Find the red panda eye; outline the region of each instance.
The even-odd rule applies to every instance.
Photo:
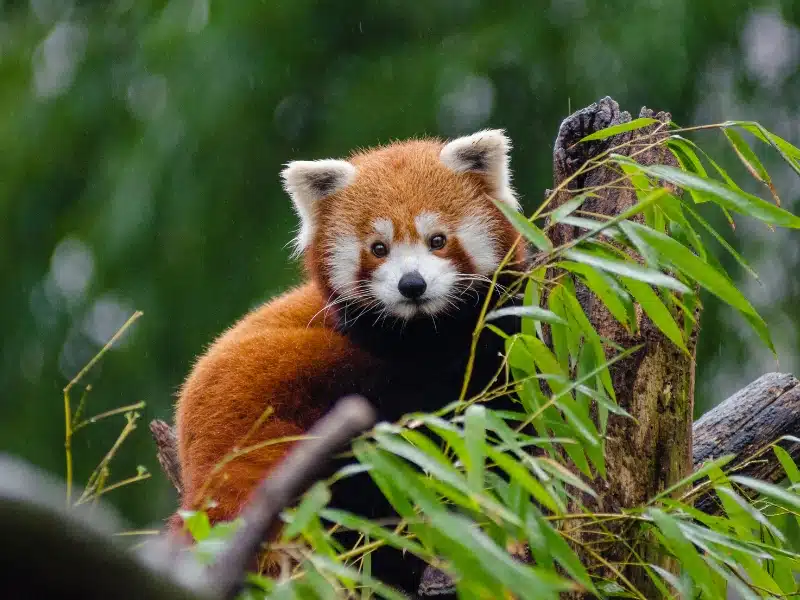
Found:
[[[430,248],[433,250],[438,250],[444,247],[446,243],[446,236],[443,234],[438,234],[431,237],[429,241]]]
[[[380,242],[376,242],[372,244],[371,249],[373,255],[379,258],[382,258],[388,255],[388,247],[384,243]]]

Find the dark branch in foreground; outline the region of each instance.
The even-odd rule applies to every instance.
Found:
[[[338,451],[349,441],[374,424],[375,414],[370,404],[362,397],[352,396],[343,399],[309,431],[309,439],[297,444],[281,464],[256,490],[250,502],[241,515],[246,525],[240,529],[210,570],[212,586],[219,596],[227,599],[234,598],[240,590],[247,567],[259,551],[269,529],[281,511],[312,484],[331,456]]]
[[[61,597],[104,600],[108,598],[144,600],[217,600],[234,598],[241,588],[246,570],[258,553],[267,531],[283,509],[305,491],[336,452],[350,440],[374,424],[374,410],[364,398],[354,396],[343,399],[309,431],[309,439],[295,445],[287,457],[256,491],[242,516],[245,524],[210,568],[205,570],[173,540],[164,535],[146,544],[144,549],[134,553],[123,547],[112,535],[123,529],[116,517],[104,503],[69,508],[65,504],[65,487],[23,462],[0,455],[0,529],[3,539],[0,549],[0,575],[3,581],[3,598],[46,598]],[[174,438],[167,425],[150,426],[159,444],[159,453],[175,454]],[[159,456],[162,466],[178,464]],[[180,491],[180,477],[169,477]]]

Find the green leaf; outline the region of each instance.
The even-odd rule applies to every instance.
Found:
[[[564,301],[570,312],[577,322],[580,330],[585,336],[594,349],[597,363],[602,365],[599,374],[600,379],[611,399],[616,402],[616,396],[614,388],[608,368],[602,368],[606,357],[603,343],[593,325],[586,316],[580,303],[573,292],[563,294]]]
[[[667,548],[680,562],[682,567],[707,598],[715,598],[710,585],[712,579],[707,567],[695,548],[686,538],[675,520],[664,512],[656,509],[650,509],[647,514],[654,522],[663,535]]]
[[[515,209],[504,202],[493,199],[494,204],[498,207],[515,228],[520,233],[537,247],[541,251],[548,252],[552,250],[552,244],[542,230],[532,223]]]
[[[798,175],[800,175],[800,150],[782,138],[770,132],[760,124],[755,122],[730,122],[725,125],[736,125],[750,132],[763,142],[773,147]]]
[[[578,250],[568,250],[563,253],[565,257],[576,262],[589,265],[610,272],[661,287],[665,287],[683,293],[691,293],[691,290],[679,281],[657,270],[644,267],[635,262],[618,260],[599,256]]]
[[[537,550],[536,554],[540,556],[549,556],[556,560],[573,579],[590,592],[597,595],[597,591],[586,569],[581,563],[577,556],[567,543],[542,516],[534,506],[529,505],[525,521],[526,530],[532,551]]]
[[[775,200],[776,204],[780,205],[780,199],[773,184],[769,174],[757,157],[744,138],[739,132],[731,128],[723,128],[723,132],[737,155],[746,168],[754,178],[765,185],[769,189]]]
[[[611,239],[615,239],[619,238],[621,234],[618,228],[612,225],[607,225],[608,221],[601,221],[580,217],[568,216],[561,219],[563,224],[584,229],[591,235],[597,234]]]
[[[487,584],[484,589],[495,597],[504,590],[512,591],[521,598],[557,600],[559,591],[566,591],[570,587],[564,580],[550,572],[521,564],[512,558],[490,538],[466,518],[448,511],[420,477],[398,459],[366,444],[362,444],[365,458],[381,472],[392,476],[400,489],[418,505],[429,519],[430,534],[434,534],[438,547],[444,549],[455,571],[460,574],[468,575],[471,582]]]
[[[764,496],[774,503],[788,510],[795,512],[800,512],[800,495],[787,491],[777,486],[745,476],[731,476],[730,481],[751,489]]]
[[[535,306],[509,306],[490,311],[486,316],[486,322],[508,316],[516,316],[525,319],[527,318],[548,323],[568,324],[563,319],[551,311]]]
[[[693,173],[705,179],[709,178],[704,166],[693,150],[690,142],[678,135],[672,135],[667,142],[667,146],[676,158],[683,169],[688,172]],[[700,190],[689,190],[693,200],[697,204],[711,201],[712,197],[707,192]]]
[[[684,210],[721,244],[747,272],[757,279],[759,279],[758,275],[730,244],[704,219],[696,212],[685,204],[683,206]]]
[[[674,196],[670,194],[663,197],[659,205],[669,220],[678,225],[691,245],[700,257],[706,260],[706,251],[701,239],[685,216],[683,210],[684,205]]]
[[[211,530],[211,526],[207,514],[203,511],[180,511],[179,514],[183,521],[184,526],[189,532],[195,542],[200,542],[207,538]]]
[[[526,284],[524,295],[523,305],[527,307],[539,307],[541,303],[541,294],[540,285],[536,278],[537,275],[535,271],[528,280]],[[537,320],[529,320],[523,319],[521,326],[521,332],[530,335],[538,334],[542,338],[542,331],[541,322]]]
[[[556,514],[563,514],[566,510],[566,508],[558,497],[545,487],[541,482],[536,480],[524,466],[519,461],[515,460],[489,446],[488,451],[489,457],[504,471],[509,475],[512,481],[516,482],[529,492],[534,499],[549,510]]]
[[[424,559],[432,558],[431,553],[418,543],[410,538],[383,527],[371,521],[348,512],[335,509],[327,508],[320,511],[319,516],[323,519],[340,525],[348,529],[360,532],[374,539],[384,541],[391,546],[411,553]]]
[[[580,275],[587,287],[601,300],[611,313],[627,330],[631,329],[629,318],[632,307],[632,302],[630,297],[614,278],[606,273],[584,264],[568,262],[561,262],[556,264],[557,267],[563,268]]]
[[[486,410],[484,406],[478,405],[472,405],[465,411],[465,437],[468,460],[466,464],[468,484],[475,492],[483,491],[485,460],[486,434]]]
[[[626,132],[640,129],[659,122],[658,119],[641,117],[626,123],[623,123],[606,128],[586,136],[579,141],[579,143],[589,141],[606,139],[615,135]]]
[[[282,531],[281,538],[285,541],[294,538],[304,530],[312,519],[316,518],[319,512],[331,500],[331,494],[329,489],[325,483],[320,481],[314,484],[309,491],[305,494],[301,503],[292,513],[291,520],[286,528]]]
[[[548,298],[548,303],[552,312],[560,317],[565,325],[553,324],[550,329],[550,342],[554,353],[561,368],[564,373],[568,372],[570,368],[570,362],[569,331],[567,325],[567,312],[563,302],[562,296],[565,292],[561,285],[552,290]],[[541,335],[538,339],[543,339]]]
[[[774,347],[766,325],[749,302],[730,280],[699,258],[683,245],[666,235],[639,224],[633,223],[639,234],[647,243],[659,252],[661,259],[682,272],[725,302],[740,311],[750,323],[761,338],[774,353]]]
[[[583,204],[588,197],[596,196],[596,194],[590,193],[583,193],[565,202],[550,213],[550,219],[551,223],[558,223],[568,216]]]
[[[772,447],[773,451],[781,464],[788,479],[794,485],[800,484],[800,471],[789,453],[785,450],[776,444]]]
[[[663,165],[641,165],[635,163],[639,169],[647,174],[667,181],[685,189],[703,191],[713,195],[715,202],[723,207],[760,220],[769,224],[791,228],[800,228],[800,218],[758,197],[740,190],[736,190],[718,181],[703,178],[676,168]],[[632,163],[627,157],[614,157],[619,162]]]
[[[688,355],[688,350],[683,339],[682,332],[669,310],[649,285],[635,280],[623,277],[622,281],[642,308],[645,313],[666,337]]]
[[[407,600],[405,596],[379,581],[353,568],[343,564],[331,558],[319,555],[312,554],[307,558],[319,571],[326,572],[333,574],[337,577],[361,584],[377,592],[388,600]]]
[[[691,483],[709,475],[713,470],[722,468],[735,458],[735,455],[729,454],[707,462],[703,464],[700,468],[694,471],[690,474],[661,492],[650,500],[650,503],[653,503],[672,494],[674,492]]]
[[[488,495],[477,493],[470,487],[464,478],[451,464],[446,466],[437,461],[432,459],[424,452],[408,443],[393,436],[383,434],[376,432],[374,437],[381,448],[414,463],[438,480],[447,484],[483,508],[489,510],[512,523],[519,520],[516,516]]]

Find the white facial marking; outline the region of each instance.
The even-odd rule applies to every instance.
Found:
[[[397,317],[408,319],[421,312],[434,316],[448,305],[448,297],[457,279],[457,270],[450,261],[435,255],[428,249],[427,244],[421,241],[411,243],[401,242],[393,245],[388,256],[374,272],[372,277],[371,288],[376,298],[382,302],[388,312]],[[427,284],[426,290],[417,303],[410,301],[401,294],[398,288],[399,281],[404,274],[418,271]]]
[[[493,272],[498,266],[501,259],[498,255],[497,242],[493,234],[493,224],[490,219],[477,215],[471,215],[463,219],[456,230],[456,234],[462,247],[470,257],[478,274],[487,275]]]
[[[353,293],[357,286],[356,280],[360,266],[361,243],[354,232],[345,232],[336,236],[334,241],[327,249],[327,259],[329,270],[330,284],[337,293],[344,296]]]
[[[415,226],[420,238],[424,241],[434,234],[441,232],[441,228],[440,219],[438,215],[432,212],[421,212],[415,219]]]
[[[374,220],[373,226],[373,230],[382,237],[381,241],[389,243],[394,239],[394,227],[392,222],[390,219],[382,218]]]

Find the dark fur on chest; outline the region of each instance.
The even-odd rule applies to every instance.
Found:
[[[357,391],[362,394],[377,408],[379,420],[395,421],[408,412],[429,412],[437,410],[459,398],[469,357],[472,338],[483,304],[484,296],[476,305],[464,308],[453,316],[438,318],[435,322],[425,317],[402,324],[376,321],[373,315],[363,315],[353,323],[340,319],[338,329],[375,360],[371,368],[361,374],[361,380],[356,383]],[[338,481],[333,487],[332,506],[372,519],[392,517],[393,510],[368,474],[362,473]],[[373,576],[402,590],[413,597],[425,566],[421,559],[384,546],[372,553]],[[478,393],[489,384],[502,364],[503,338],[485,328],[479,337],[467,398]],[[519,319],[510,317],[497,320],[492,323],[509,334],[519,331]],[[358,534],[345,532],[336,536],[348,548],[358,540]],[[508,400],[493,401],[493,408],[508,408]],[[336,460],[336,468],[344,463]]]
[[[359,391],[376,407],[381,420],[394,421],[409,412],[431,412],[459,398],[469,358],[473,335],[485,296],[452,314],[438,317],[434,320],[425,315],[405,322],[377,319],[371,315],[363,315],[353,322],[340,319],[337,328],[374,359],[374,366],[361,383]],[[501,366],[504,347],[503,338],[485,328],[479,337],[467,396],[480,392],[488,384]],[[492,323],[510,334],[519,331],[519,318],[507,317]]]

